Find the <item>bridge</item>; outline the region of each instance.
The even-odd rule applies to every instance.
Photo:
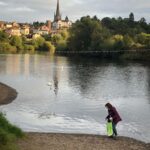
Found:
[[[108,50],[94,51],[68,51],[70,50],[66,51],[57,51],[54,53],[59,54],[65,54],[63,55],[67,54],[65,55],[69,54],[67,55],[71,54],[69,55],[74,54],[83,54],[87,55],[85,54],[90,55],[114,55],[114,54],[118,55],[126,53],[126,54],[130,53],[129,54],[139,53],[143,54],[141,53],[150,53],[150,49],[145,49],[141,50]]]

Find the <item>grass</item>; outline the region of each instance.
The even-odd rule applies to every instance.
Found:
[[[0,113],[0,150],[17,150],[17,147],[15,143],[18,138],[22,138],[24,135],[24,133],[17,127],[9,123],[9,122],[5,117],[3,113]]]

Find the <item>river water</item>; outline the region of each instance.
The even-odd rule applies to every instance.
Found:
[[[96,58],[79,58],[55,56],[43,55],[32,55],[27,54],[23,55],[0,55],[0,81],[13,87],[18,91],[18,98],[10,104],[4,106],[0,106],[0,111],[4,112],[9,121],[23,129],[25,131],[59,133],[81,133],[106,135],[106,125],[105,118],[107,114],[107,111],[104,106],[107,102],[112,103],[117,109],[122,117],[123,121],[119,123],[117,127],[119,135],[132,137],[146,142],[150,142],[150,64],[137,63],[133,62],[117,62],[103,61]]]

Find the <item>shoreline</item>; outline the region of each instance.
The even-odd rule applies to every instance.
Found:
[[[113,150],[146,150],[150,149],[150,143],[145,143],[132,138],[120,136],[115,140],[107,137],[108,136],[102,135],[81,134],[77,134],[57,133],[45,133],[29,132],[25,132],[25,136],[23,139],[19,139],[16,144],[17,144],[20,150],[41,150],[41,146],[43,150],[50,150],[48,149],[55,150],[86,150]],[[11,87],[8,86],[0,82],[0,105],[11,103],[17,96],[17,91]]]
[[[149,150],[150,148],[150,143],[145,143],[132,138],[120,136],[115,139],[112,139],[106,136],[102,135],[98,135],[80,134],[75,134],[55,133],[40,133],[26,132],[24,138],[17,141],[17,145],[19,146],[20,150],[45,150],[91,150]]]
[[[5,84],[0,82],[0,105],[5,105],[10,103],[14,100],[16,99],[17,95],[18,94],[16,90],[9,86]]]

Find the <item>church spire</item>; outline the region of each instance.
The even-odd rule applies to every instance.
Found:
[[[58,21],[61,20],[60,10],[59,5],[59,0],[57,0],[57,4],[56,13],[54,20],[54,21]]]

